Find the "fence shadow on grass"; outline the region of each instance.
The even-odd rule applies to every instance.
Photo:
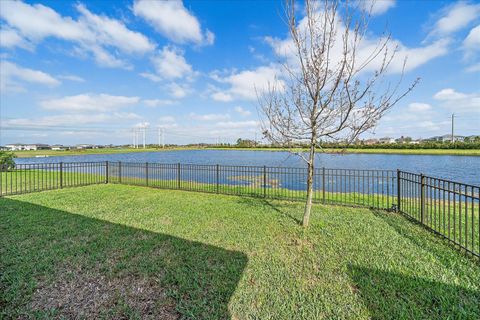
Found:
[[[0,198],[0,289],[0,308],[7,319],[30,315],[75,318],[92,318],[105,317],[110,318],[175,319],[179,318],[216,319],[230,318],[228,304],[247,263],[247,256],[242,253],[162,234],[129,227],[12,199]]]
[[[352,288],[362,299],[369,311],[371,318],[376,319],[473,319],[480,314],[480,292],[449,284],[434,282],[423,278],[406,276],[402,274],[351,265],[349,272],[354,284]]]
[[[468,257],[462,252],[454,250],[444,250],[443,246],[453,245],[438,235],[433,234],[430,232],[420,224],[413,220],[411,224],[405,224],[403,219],[410,219],[410,218],[400,214],[394,213],[388,213],[382,210],[372,209],[373,214],[388,224],[397,233],[408,240],[413,244],[418,247],[419,250],[427,252],[435,257],[435,259],[441,263],[446,267],[456,272],[457,270],[454,265],[458,260],[458,255],[465,259],[471,258],[477,262],[474,257],[468,256]],[[452,259],[452,256],[457,257],[457,259]]]

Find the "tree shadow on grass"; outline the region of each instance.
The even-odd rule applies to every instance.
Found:
[[[11,318],[35,316],[44,316],[74,318],[130,318],[175,319],[179,318],[198,319],[221,319],[230,318],[228,304],[247,263],[247,258],[245,254],[171,236],[130,227],[12,199],[0,198],[0,308],[0,317]]]
[[[296,224],[301,225],[302,221],[287,211],[282,209],[282,205],[274,204],[270,201],[266,199],[255,197],[239,197],[238,202],[244,205],[258,207],[259,205],[268,207],[272,209],[280,214],[296,223]],[[291,206],[284,206],[287,207],[291,209]]]
[[[437,282],[422,278],[407,276],[402,274],[351,265],[349,272],[354,284],[352,288],[363,300],[373,319],[477,319],[480,314],[480,291],[468,289],[455,285]]]

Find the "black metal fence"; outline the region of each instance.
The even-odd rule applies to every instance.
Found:
[[[114,162],[81,162],[73,163],[19,164],[13,169],[0,168],[0,196],[103,183],[113,183],[145,186],[166,189],[173,189],[291,200],[303,200],[306,196],[306,168],[181,164]],[[347,205],[399,211],[446,238],[461,248],[478,257],[480,256],[480,187],[402,171],[317,168],[314,175],[314,201],[321,203]]]
[[[399,211],[422,224],[436,233],[444,237],[456,245],[478,257],[480,256],[480,187],[438,178],[431,177],[420,174],[398,171],[399,183],[397,198],[397,203],[399,203]]]

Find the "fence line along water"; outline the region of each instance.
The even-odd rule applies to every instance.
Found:
[[[184,190],[291,200],[304,200],[306,196],[306,168],[253,166],[208,165],[172,163],[156,163],[110,162],[68,162],[35,164],[18,164],[13,168],[0,168],[0,196],[10,195],[103,183],[112,183],[147,186],[156,188]],[[314,201],[319,203],[347,205],[399,211],[449,240],[459,247],[480,258],[480,187],[403,171],[316,168],[314,176]]]

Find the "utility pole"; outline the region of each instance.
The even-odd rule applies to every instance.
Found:
[[[143,147],[145,150],[146,146],[146,126],[144,123],[143,130]]]
[[[133,128],[134,138],[134,148],[136,149],[138,146],[138,130],[137,128]]]
[[[136,141],[135,136],[135,130],[136,129],[132,128],[132,140],[133,138],[132,144],[132,148],[135,148],[135,139]]]
[[[158,146],[162,148],[164,148],[164,129],[160,127],[158,129]]]
[[[455,117],[454,113],[452,113],[451,118],[451,142],[453,143],[455,142],[454,133],[454,117]]]
[[[161,128],[161,145],[163,149],[165,147],[164,140],[164,128]]]

